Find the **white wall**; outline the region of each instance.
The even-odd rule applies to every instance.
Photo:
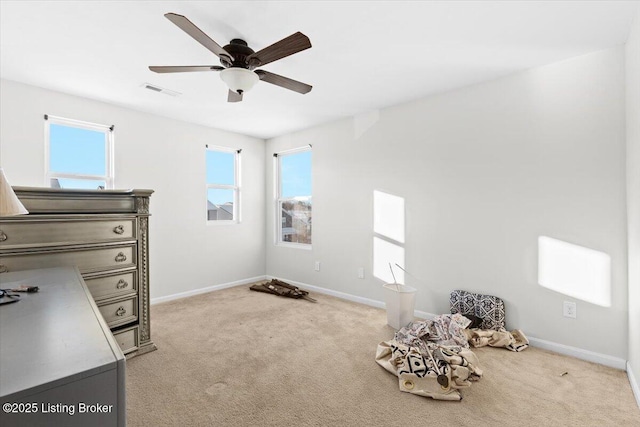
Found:
[[[381,190],[406,198],[406,269],[414,275],[406,280],[419,288],[417,309],[433,313],[448,312],[448,293],[456,288],[498,295],[506,301],[508,328],[522,328],[528,335],[625,359],[628,355],[639,376],[637,259],[637,232],[638,192],[634,190],[638,175],[638,23],[626,49],[629,170],[629,237],[626,230],[625,191],[625,52],[622,47],[594,53],[485,83],[269,140],[266,152],[261,140],[146,114],[107,104],[8,81],[0,82],[0,161],[13,185],[43,185],[43,114],[116,125],[116,187],[155,188],[151,206],[152,298],[267,274],[383,301],[381,282],[372,277],[372,191]],[[577,320],[562,318],[562,301],[573,299],[537,285],[537,237],[544,234],[608,253],[613,261],[612,306],[607,308],[579,301]],[[311,251],[273,246],[272,152],[312,143],[314,148],[314,243]],[[243,148],[243,223],[237,226],[207,226],[204,220],[204,147],[205,143]],[[627,236],[630,240],[631,282],[627,289]],[[366,279],[356,279],[357,267],[366,267]],[[314,260],[322,261],[321,272],[313,272]],[[627,353],[627,336],[632,344]]]
[[[263,275],[265,270],[264,249],[264,141],[258,139],[155,116],[100,102],[59,93],[2,79],[0,89],[0,161],[12,185],[39,186],[44,185],[44,114],[52,115],[115,126],[115,188],[147,188],[156,190],[151,199],[150,250],[151,297],[156,298],[205,287]],[[242,149],[242,223],[238,225],[206,225],[205,143]]]
[[[372,191],[381,190],[406,198],[406,268],[416,279],[408,276],[406,282],[419,288],[416,309],[432,313],[448,312],[448,294],[457,288],[496,295],[506,300],[507,328],[521,328],[529,336],[627,359],[627,284],[625,182],[624,48],[618,47],[530,70],[504,78],[269,140],[265,160],[267,176],[267,274],[376,300],[384,300],[380,279],[372,278]],[[313,144],[313,246],[311,251],[273,246],[272,152],[307,144]],[[537,238],[542,234],[607,253],[612,259],[612,307],[600,307],[545,289],[537,284]],[[577,320],[562,317],[562,302],[577,301]],[[361,265],[367,272],[365,280],[357,279],[356,271]],[[321,272],[313,272],[314,260],[322,261]]]
[[[635,381],[640,382],[640,8],[638,9],[626,47],[626,68],[627,150],[627,174],[629,265],[629,362]],[[640,389],[636,389],[636,397],[640,405]]]

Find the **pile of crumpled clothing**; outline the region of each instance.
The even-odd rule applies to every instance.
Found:
[[[440,400],[462,400],[460,389],[470,387],[472,382],[480,379],[482,375],[477,356],[469,349],[470,345],[474,347],[490,346],[507,348],[512,351],[522,351],[528,347],[528,341],[522,331],[467,329],[471,324],[471,320],[460,314],[444,314],[429,320],[414,322],[398,331],[393,340],[379,343],[376,355],[376,362],[388,371],[398,377],[400,390]]]

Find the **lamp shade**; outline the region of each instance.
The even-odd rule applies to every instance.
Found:
[[[0,168],[0,216],[12,216],[30,213],[27,210],[18,198],[7,180],[2,168]]]
[[[241,94],[248,91],[258,82],[259,78],[255,72],[245,69],[236,67],[232,67],[223,70],[219,73],[221,78],[232,91]]]

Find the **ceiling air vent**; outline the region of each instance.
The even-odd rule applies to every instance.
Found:
[[[156,92],[162,93],[171,96],[177,96],[181,95],[181,93],[164,88],[148,83],[143,83],[142,86],[143,88]]]

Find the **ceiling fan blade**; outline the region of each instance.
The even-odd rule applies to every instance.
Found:
[[[247,59],[247,64],[255,64],[256,67],[264,65],[291,55],[312,47],[311,43],[308,37],[300,32],[295,33],[261,50],[250,55]]]
[[[224,67],[218,66],[149,66],[150,70],[157,73],[171,73],[188,72],[211,71],[220,71],[224,69]]]
[[[207,35],[188,19],[184,16],[173,13],[166,13],[164,16],[209,50],[219,57],[224,56],[228,57],[232,62],[234,59],[232,55],[231,55],[224,49]]]
[[[243,95],[241,94],[239,94],[231,90],[229,90],[228,93],[228,102],[238,102],[242,101],[243,97]]]
[[[306,94],[312,90],[312,86],[289,78],[272,73],[262,70],[256,70],[255,73],[259,75],[260,80],[297,92],[302,94]]]

